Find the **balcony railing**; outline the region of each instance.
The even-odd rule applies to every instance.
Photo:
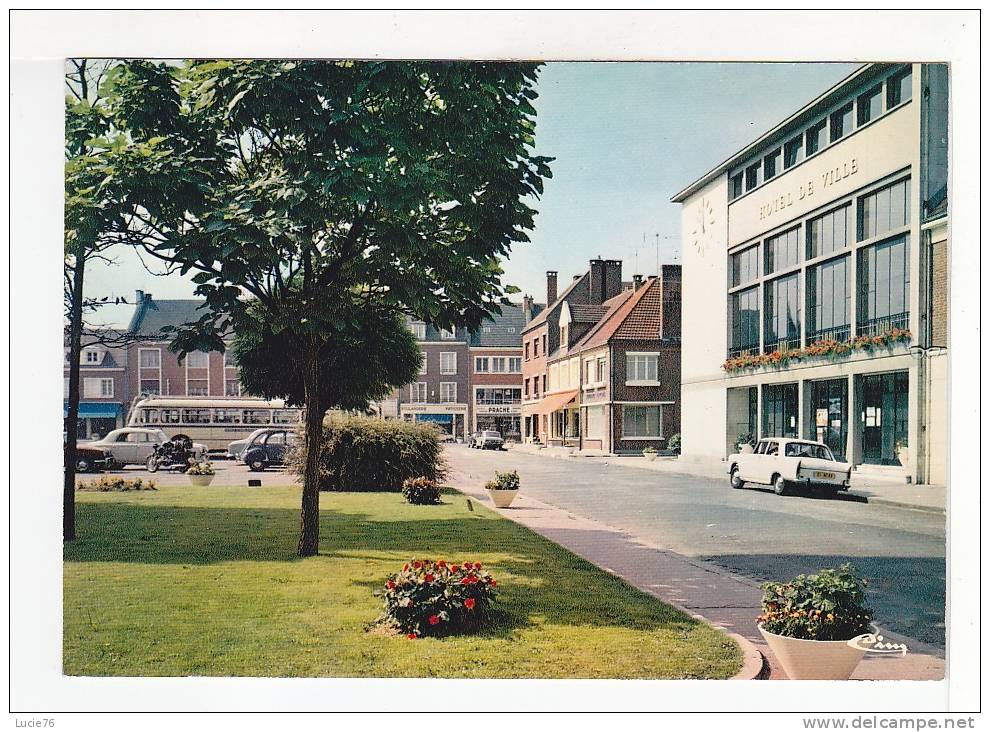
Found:
[[[813,331],[809,331],[806,335],[806,342],[808,345],[824,341],[830,341],[845,342],[849,340],[851,331],[849,324],[840,326]]]
[[[764,344],[764,353],[772,353],[776,351],[784,352],[797,349],[801,347],[801,341],[800,334],[790,338],[779,339],[775,341],[769,341]]]
[[[895,328],[903,330],[907,330],[909,326],[910,314],[905,312],[879,318],[875,318],[863,321],[857,322],[857,336],[872,336],[888,333]]]

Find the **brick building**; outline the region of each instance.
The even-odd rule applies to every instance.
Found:
[[[80,439],[101,437],[121,426],[126,415],[125,407],[128,403],[129,383],[126,368],[126,350],[123,346],[105,345],[95,333],[83,332],[80,360],[80,398],[77,434]],[[68,413],[70,350],[67,340],[64,344],[64,416]]]

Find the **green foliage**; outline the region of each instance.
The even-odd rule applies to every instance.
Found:
[[[519,490],[520,486],[520,478],[518,472],[514,470],[509,472],[502,472],[496,471],[495,478],[485,484],[485,488],[489,490]]]
[[[400,315],[390,310],[355,303],[351,312],[324,333],[305,336],[292,329],[275,330],[259,303],[253,302],[239,319],[232,347],[235,362],[238,366],[240,382],[248,392],[270,399],[281,398],[292,404],[306,404],[306,352],[308,341],[315,342],[320,404],[347,410],[366,410],[370,401],[384,398],[393,388],[407,384],[415,378],[421,366],[421,353],[415,338]]]
[[[656,447],[648,446],[642,450],[644,456],[659,454]]]
[[[198,462],[191,465],[185,472],[186,475],[201,476],[208,476],[215,475],[215,470],[209,462]]]
[[[465,562],[461,564],[449,564],[445,561],[420,560],[414,558],[398,572],[389,576],[383,589],[384,614],[378,621],[401,632],[411,639],[426,636],[441,636],[472,631],[480,627],[489,619],[491,607],[495,599],[497,582],[491,574],[483,569],[480,562]]]
[[[768,632],[789,637],[813,640],[848,640],[869,631],[874,612],[866,604],[866,583],[847,562],[838,569],[825,569],[814,575],[799,575],[789,583],[767,583],[763,585],[762,614],[757,620]]]
[[[404,481],[402,487],[402,492],[408,503],[416,505],[434,505],[440,503],[440,487],[437,482],[428,478],[420,476],[415,478],[409,478]]]
[[[675,433],[668,439],[667,444],[667,449],[677,454],[679,454],[681,450],[681,437],[680,433]]]
[[[444,478],[445,470],[439,433],[433,425],[353,416],[332,416],[324,421],[319,466],[319,489],[325,491],[401,491],[405,479],[421,477],[436,481]],[[306,460],[305,440],[289,453],[288,464],[300,477],[304,475]]]
[[[140,478],[134,479],[127,479],[115,476],[102,476],[97,479],[90,481],[82,481],[78,483],[77,490],[84,491],[111,492],[146,491],[153,491],[157,490],[155,482],[151,480],[145,481]]]

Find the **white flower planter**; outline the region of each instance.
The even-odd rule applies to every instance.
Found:
[[[898,459],[902,467],[908,467],[910,459],[910,451],[908,447],[902,447],[897,449],[897,453]]]
[[[750,454],[754,452],[752,445],[748,443],[740,443],[737,447],[739,454]]]
[[[762,626],[758,626],[770,649],[789,678],[793,680],[848,680],[865,654],[865,650],[850,646],[846,641],[820,641],[791,638],[768,632]]]
[[[202,487],[209,486],[216,475],[187,475],[192,485]]]
[[[488,489],[488,492],[495,506],[499,508],[508,508],[511,504],[519,491],[518,489],[512,490],[496,490]]]
[[[658,457],[658,453],[653,452],[651,453],[645,453],[643,454],[646,459],[651,462],[655,461]]]

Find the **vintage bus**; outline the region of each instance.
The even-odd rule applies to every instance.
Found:
[[[287,407],[282,400],[267,400],[251,398],[179,397],[151,396],[138,399],[132,406],[128,421],[128,426],[160,428],[171,438],[183,435],[195,442],[204,443],[211,452],[225,452],[230,442],[245,438],[260,427],[273,426],[296,426],[302,421],[303,409]]]

